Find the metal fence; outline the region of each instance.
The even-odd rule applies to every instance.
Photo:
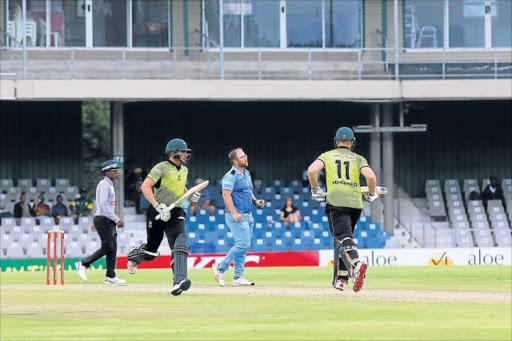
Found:
[[[480,51],[442,50],[408,53],[401,50],[395,59],[396,51],[391,48],[331,49],[245,49],[193,48],[153,49],[123,48],[36,48],[4,47],[0,50],[0,61],[1,77],[13,77],[18,79],[229,79],[265,80],[270,79],[305,80],[428,79],[469,78],[485,78],[489,79],[512,78],[512,52],[508,50],[484,50]]]

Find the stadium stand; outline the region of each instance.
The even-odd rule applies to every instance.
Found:
[[[435,231],[438,246],[449,244],[449,238],[450,232],[457,247],[481,247],[508,246],[511,240],[512,200],[507,199],[504,207],[502,200],[489,200],[486,209],[483,204],[482,200],[470,200],[470,194],[486,187],[490,180],[484,178],[480,187],[477,179],[462,179],[463,191],[460,190],[458,178],[445,180],[442,194],[440,191],[439,180],[431,179],[426,182],[425,189],[430,215],[433,221],[442,217],[443,210],[439,208],[444,206],[442,199],[444,194],[450,224],[448,232],[443,232],[439,229]],[[511,179],[503,179],[502,184],[505,198],[512,197]]]
[[[486,210],[481,200],[469,200],[469,193],[480,191],[479,181],[475,179],[451,179],[444,181],[444,186],[438,179],[428,179],[425,186],[427,209],[433,220],[436,247],[511,247],[512,243],[510,224],[512,211],[512,190],[511,179],[504,179],[502,183],[507,200],[504,206],[500,200],[490,201]],[[269,251],[290,251],[332,249],[332,241],[327,220],[323,212],[325,204],[311,201],[308,188],[302,188],[299,181],[291,182],[288,187],[278,180],[271,184],[275,187],[262,187],[260,191],[267,201],[266,207],[254,211],[255,224],[253,234],[251,250],[260,252]],[[92,217],[81,217],[76,225],[71,217],[63,217],[57,225],[52,218],[43,218],[38,225],[34,218],[23,218],[18,226],[14,218],[3,218],[0,227],[0,236],[2,243],[1,256],[10,258],[23,257],[41,258],[46,254],[46,232],[51,229],[58,228],[66,231],[66,257],[81,257],[98,247],[99,239],[96,233],[90,233],[89,228],[92,223]],[[231,233],[225,224],[220,185],[217,184],[210,189],[213,198],[218,193],[216,214],[212,216],[205,210],[199,210],[195,217],[187,216],[187,228],[188,242],[194,253],[226,253],[234,243]],[[353,234],[358,248],[400,248],[404,243],[399,236],[391,237],[389,232],[382,230],[379,223],[371,222],[369,216],[362,215]],[[126,209],[127,219],[131,223],[123,232],[119,232],[118,243],[119,254],[127,254],[130,249],[143,243],[145,238],[145,230],[144,215],[136,215],[134,210]],[[44,188],[51,194],[65,193],[72,199],[78,191],[76,186],[70,186],[68,179],[58,179],[53,187],[50,179],[38,179],[34,188],[30,179],[18,180],[19,187],[13,193],[21,192],[21,188],[36,189],[35,194]],[[303,220],[286,228],[279,220],[280,206],[287,195],[293,197],[303,216]],[[0,199],[0,206],[12,203],[9,194],[13,181],[9,179],[1,179],[3,195]],[[168,245],[162,245],[161,252],[170,252]],[[424,229],[423,223],[411,223],[418,225],[418,229]]]

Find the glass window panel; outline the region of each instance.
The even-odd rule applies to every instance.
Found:
[[[244,47],[280,47],[280,14],[279,12],[280,4],[279,0],[267,0],[263,1],[259,0],[244,0]]]
[[[512,1],[503,0],[505,1],[493,1],[491,9],[492,27],[492,47],[512,47]]]
[[[104,0],[100,1],[93,1],[93,46],[99,47],[112,46],[126,46],[127,42],[127,5],[126,1],[108,0]]]
[[[219,31],[219,2],[215,0],[216,1],[207,0],[203,0],[205,8],[205,35],[211,40],[217,44],[221,43],[220,42]],[[206,46],[209,42],[205,42]]]
[[[405,4],[404,22],[405,40],[404,44],[406,48],[442,48],[444,45],[444,0],[407,0]]]
[[[224,0],[223,5],[223,21],[224,27],[223,31],[224,35],[224,47],[241,47],[241,8],[242,4],[241,0]]]
[[[321,1],[301,0],[295,0],[291,1],[287,1],[286,7],[287,13],[286,19],[288,47],[322,47],[322,5]]]
[[[325,5],[325,20],[326,24],[325,33],[326,40],[325,45],[327,47],[361,47],[361,0],[326,0]]]
[[[8,37],[7,40],[7,45],[12,46],[21,46],[23,38],[22,13],[22,0],[9,0],[8,14],[7,33]]]
[[[449,6],[449,43],[450,47],[485,47],[485,0],[451,0],[448,2]]]
[[[56,32],[60,35],[56,37],[52,34],[52,41],[58,41],[64,37],[63,46],[86,46],[85,17],[85,0],[70,1],[66,0],[52,0],[51,4],[52,10],[52,32]],[[60,18],[64,18],[59,22],[54,20],[56,13]]]
[[[46,46],[46,0],[27,0],[26,2],[27,10],[26,21],[27,46]]]
[[[168,47],[169,10],[168,6],[169,2],[166,0],[134,0],[132,3],[132,35],[133,39],[132,44],[135,47]]]

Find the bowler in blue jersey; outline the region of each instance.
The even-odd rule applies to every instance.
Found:
[[[220,286],[225,287],[225,275],[231,263],[234,262],[234,278],[231,286],[250,286],[256,284],[249,281],[243,276],[246,256],[249,249],[254,225],[254,219],[252,215],[253,205],[263,209],[266,201],[257,199],[253,193],[253,186],[250,174],[246,168],[248,167],[248,157],[240,147],[231,151],[228,156],[233,167],[224,175],[222,182],[222,193],[226,208],[225,219],[228,227],[232,233],[235,243],[226,256],[220,263],[212,265],[215,277]]]

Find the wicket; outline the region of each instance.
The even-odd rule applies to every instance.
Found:
[[[51,280],[50,276],[51,258],[51,254],[52,252],[51,247],[51,243],[52,235],[54,240],[53,245],[53,284],[56,285],[57,283],[57,262],[58,254],[57,250],[58,240],[58,235],[60,235],[60,254],[61,260],[60,264],[61,278],[61,285],[64,285],[64,235],[65,237],[64,231],[60,230],[48,230],[47,247],[47,285],[50,285]]]

